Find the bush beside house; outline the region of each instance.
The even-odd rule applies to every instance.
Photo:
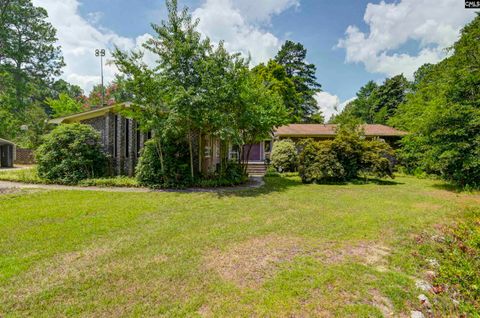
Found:
[[[84,179],[96,178],[105,176],[107,169],[107,158],[101,147],[99,133],[94,130],[91,126],[79,124],[70,124],[57,126],[53,131],[44,137],[43,143],[38,149],[36,153],[36,157],[38,165],[38,174],[40,178],[53,182],[64,184],[75,184]]]
[[[340,129],[335,139],[331,141],[315,141],[311,139],[307,139],[301,143],[302,150],[299,156],[299,173],[304,183],[319,183],[340,182],[352,180],[361,177],[372,176],[381,178],[388,177],[393,178],[394,153],[392,148],[385,142],[378,139],[366,140],[361,132],[354,130]]]
[[[277,170],[275,171],[284,172],[293,172],[297,170],[297,151],[295,143],[289,139],[278,141],[274,143],[271,155],[271,162],[272,166]]]

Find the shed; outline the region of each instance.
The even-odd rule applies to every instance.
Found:
[[[0,168],[9,168],[13,167],[15,156],[16,147],[14,143],[10,141],[0,138]]]

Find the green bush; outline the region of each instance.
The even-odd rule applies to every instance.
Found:
[[[136,173],[137,179],[140,185],[152,188],[183,188],[191,185],[192,181],[190,175],[188,145],[181,142],[172,142],[160,145],[157,140],[153,139],[146,142],[136,169]],[[163,169],[162,167],[163,160]]]
[[[316,142],[311,139],[306,140],[301,143],[302,150],[299,156],[299,173],[304,183],[325,183],[346,181],[358,178],[361,174],[366,177],[371,176],[380,178],[389,177],[393,177],[393,168],[395,161],[393,149],[385,142],[377,139],[371,140],[366,140],[359,131],[345,129],[341,129],[334,140],[330,141],[322,141]]]
[[[271,164],[277,171],[282,172],[293,172],[297,170],[297,150],[295,144],[292,140],[286,139],[288,140],[284,140],[278,141],[274,143],[271,155]]]
[[[212,187],[231,186],[245,183],[248,179],[241,165],[235,162],[229,162],[222,172],[216,172],[210,175],[206,178],[200,177],[193,180],[190,175],[190,163],[188,145],[180,141],[175,141],[162,144],[161,149],[157,140],[151,140],[146,143],[136,169],[138,183],[143,186],[154,188],[175,188],[198,187]],[[160,153],[162,154],[163,162],[163,170],[162,163]]]
[[[64,184],[76,184],[81,180],[101,177],[105,175],[107,164],[107,158],[101,147],[100,140],[100,135],[90,126],[79,124],[58,125],[50,134],[45,136],[42,144],[37,150],[36,155],[38,174],[40,178],[48,180],[52,182]]]
[[[312,183],[316,182],[320,183],[329,182],[335,182],[344,181],[346,177],[346,173],[344,168],[333,149],[333,141],[316,142],[311,139],[308,139],[302,143],[303,149],[299,157],[299,174],[304,183]]]

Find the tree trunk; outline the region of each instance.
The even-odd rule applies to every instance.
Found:
[[[190,130],[188,136],[189,134],[188,140],[189,144],[190,162],[191,178],[193,181],[194,177],[194,165],[193,152],[192,135],[191,131]]]

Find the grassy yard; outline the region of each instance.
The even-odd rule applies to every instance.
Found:
[[[453,221],[480,205],[478,195],[458,194],[447,190],[437,181],[401,177],[390,183],[334,185],[303,185],[297,177],[267,178],[267,186],[262,189],[228,193],[121,193],[74,191],[35,191],[0,194],[0,317],[19,316],[156,316],[219,317],[233,316],[306,317],[396,317],[409,316],[411,310],[422,310],[417,297],[421,292],[415,288],[415,279],[425,278],[419,263],[415,236]],[[434,312],[438,316],[446,316],[447,312]]]

